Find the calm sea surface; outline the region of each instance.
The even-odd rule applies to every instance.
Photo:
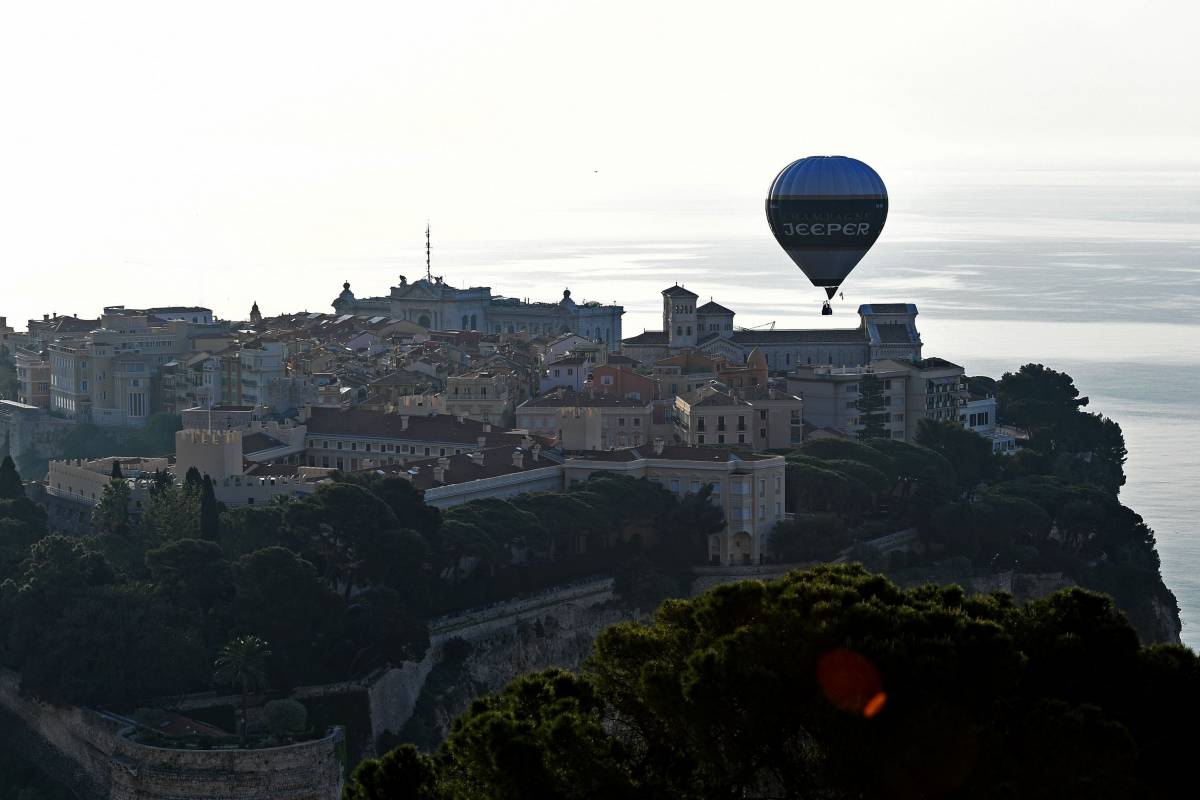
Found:
[[[1200,175],[1191,173],[1045,174],[981,187],[970,183],[917,193],[904,203],[895,200],[884,236],[844,286],[846,296],[831,319],[818,316],[820,297],[776,247],[766,230],[757,237],[549,244],[531,259],[528,245],[496,244],[442,256],[455,264],[454,283],[478,282],[513,291],[534,286],[540,300],[568,285],[575,300],[619,301],[626,306],[625,335],[659,327],[659,291],[676,281],[737,311],[736,324],[805,327],[854,325],[858,302],[909,301],[918,304],[925,355],[944,357],[966,366],[969,374],[999,375],[1033,360],[1069,372],[1094,409],[1120,422],[1130,451],[1122,500],[1141,514],[1156,531],[1164,578],[1182,605],[1185,643],[1200,650],[1200,489]]]

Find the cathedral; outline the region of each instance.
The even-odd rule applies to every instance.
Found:
[[[915,305],[903,303],[867,304],[858,306],[859,326],[846,329],[745,329],[734,326],[735,312],[714,302],[697,305],[698,295],[677,284],[662,291],[662,330],[645,332],[622,341],[622,352],[644,364],[688,350],[724,357],[734,363],[744,363],[751,352],[756,350],[765,355],[770,371],[788,371],[797,366],[812,365],[862,365],[885,359],[920,360],[922,343],[914,321],[918,313]]]

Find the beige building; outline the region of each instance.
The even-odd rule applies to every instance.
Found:
[[[485,369],[447,377],[443,395],[442,410],[447,414],[504,426],[512,422],[517,404],[525,399],[526,392],[523,382],[511,372],[494,369]]]
[[[691,398],[675,397],[673,419],[676,439],[689,446],[725,445],[758,451],[795,448],[801,444],[805,406],[801,398],[791,393],[763,387],[723,391],[713,387],[705,387],[694,393]]]
[[[906,422],[907,386],[910,372],[901,365],[888,366],[887,361],[872,365],[847,367],[819,366],[806,366],[798,368],[788,375],[787,382],[788,392],[800,396],[804,404],[804,419],[815,427],[832,429],[853,436],[861,429],[857,407],[860,395],[859,385],[864,375],[872,374],[882,382],[885,411],[884,424],[892,439],[907,440]]]
[[[862,376],[870,373],[882,382],[885,413],[885,426],[893,439],[914,441],[920,420],[927,418],[954,421],[960,420],[960,406],[968,401],[963,367],[938,358],[928,358],[915,362],[883,360],[867,365],[850,367],[808,366],[798,368],[788,375],[788,391],[800,395],[804,402],[804,418],[813,426],[833,429],[854,436],[861,428],[857,407]]]
[[[604,450],[614,448],[635,447],[647,443],[652,417],[652,403],[651,399],[635,400],[619,396],[579,394],[563,390],[528,400],[516,409],[517,428],[556,440],[566,450]]]
[[[47,353],[20,347],[14,353],[18,380],[18,401],[24,404],[46,409],[50,408],[50,366]]]
[[[651,444],[637,448],[569,454],[562,464],[566,485],[585,480],[595,472],[614,472],[655,482],[677,495],[699,492],[704,486],[712,486],[712,500],[724,510],[727,526],[724,531],[710,537],[708,555],[710,562],[724,564],[759,563],[765,552],[770,533],[784,516],[785,500],[785,460],[782,456],[742,453],[730,449],[667,446],[659,439]]]
[[[50,375],[50,408],[55,413],[101,425],[141,426],[154,408],[154,387],[160,367],[187,352],[189,323],[182,321],[162,321],[143,315],[128,315],[121,310],[106,309],[100,327],[81,339],[54,341],[47,346]]]

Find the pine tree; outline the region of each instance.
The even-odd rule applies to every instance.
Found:
[[[213,541],[217,540],[219,536],[219,516],[220,510],[215,494],[212,479],[206,474],[203,479],[200,497],[199,517],[199,529],[201,538],[206,540]]]
[[[114,459],[112,465],[111,474],[111,478],[115,480],[123,479],[123,475],[119,459]]]
[[[0,465],[0,499],[17,499],[25,496],[22,481],[11,456],[6,455]]]
[[[859,395],[855,405],[861,427],[857,435],[859,440],[870,439],[885,439],[891,437],[885,423],[886,415],[883,382],[873,373],[864,373],[859,382]]]
[[[113,479],[106,485],[99,504],[92,512],[92,526],[98,534],[109,534],[127,538],[131,530],[129,506],[131,492],[129,484],[123,480]]]

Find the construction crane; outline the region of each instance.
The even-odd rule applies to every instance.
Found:
[[[735,326],[736,331],[751,331],[763,329],[765,328],[772,331],[774,330],[776,322],[771,320],[770,322],[755,326],[746,327],[742,326]]]

